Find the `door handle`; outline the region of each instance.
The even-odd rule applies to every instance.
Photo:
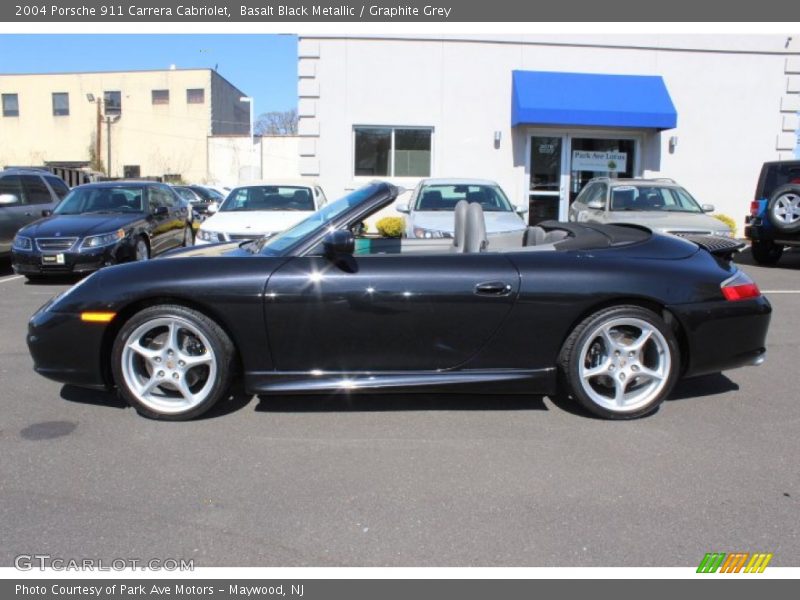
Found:
[[[479,295],[500,296],[505,296],[511,293],[512,289],[511,285],[501,281],[492,281],[490,282],[480,283],[475,286],[475,293]]]

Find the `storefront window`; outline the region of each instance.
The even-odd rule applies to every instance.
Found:
[[[431,172],[431,147],[432,129],[426,128],[355,127],[354,132],[354,176],[363,176],[428,177]]]
[[[612,139],[580,138],[576,137],[571,140],[569,203],[571,204],[589,180],[596,177],[629,178],[634,177],[635,141],[630,139]]]

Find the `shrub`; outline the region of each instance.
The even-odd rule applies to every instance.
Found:
[[[381,235],[382,237],[391,238],[401,238],[405,230],[405,223],[403,217],[384,217],[375,224],[377,230]]]
[[[733,237],[736,237],[737,228],[736,221],[728,215],[722,214],[714,214],[712,216],[727,225],[731,230]]]

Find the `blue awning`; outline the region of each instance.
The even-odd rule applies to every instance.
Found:
[[[677,124],[677,114],[662,77],[534,71],[513,71],[512,92],[512,126],[523,125],[554,125],[640,128],[663,130],[675,128]]]

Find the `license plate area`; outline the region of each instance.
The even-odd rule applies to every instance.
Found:
[[[47,255],[42,255],[41,259],[43,265],[65,265],[65,258],[63,253],[57,253],[59,254]]]

